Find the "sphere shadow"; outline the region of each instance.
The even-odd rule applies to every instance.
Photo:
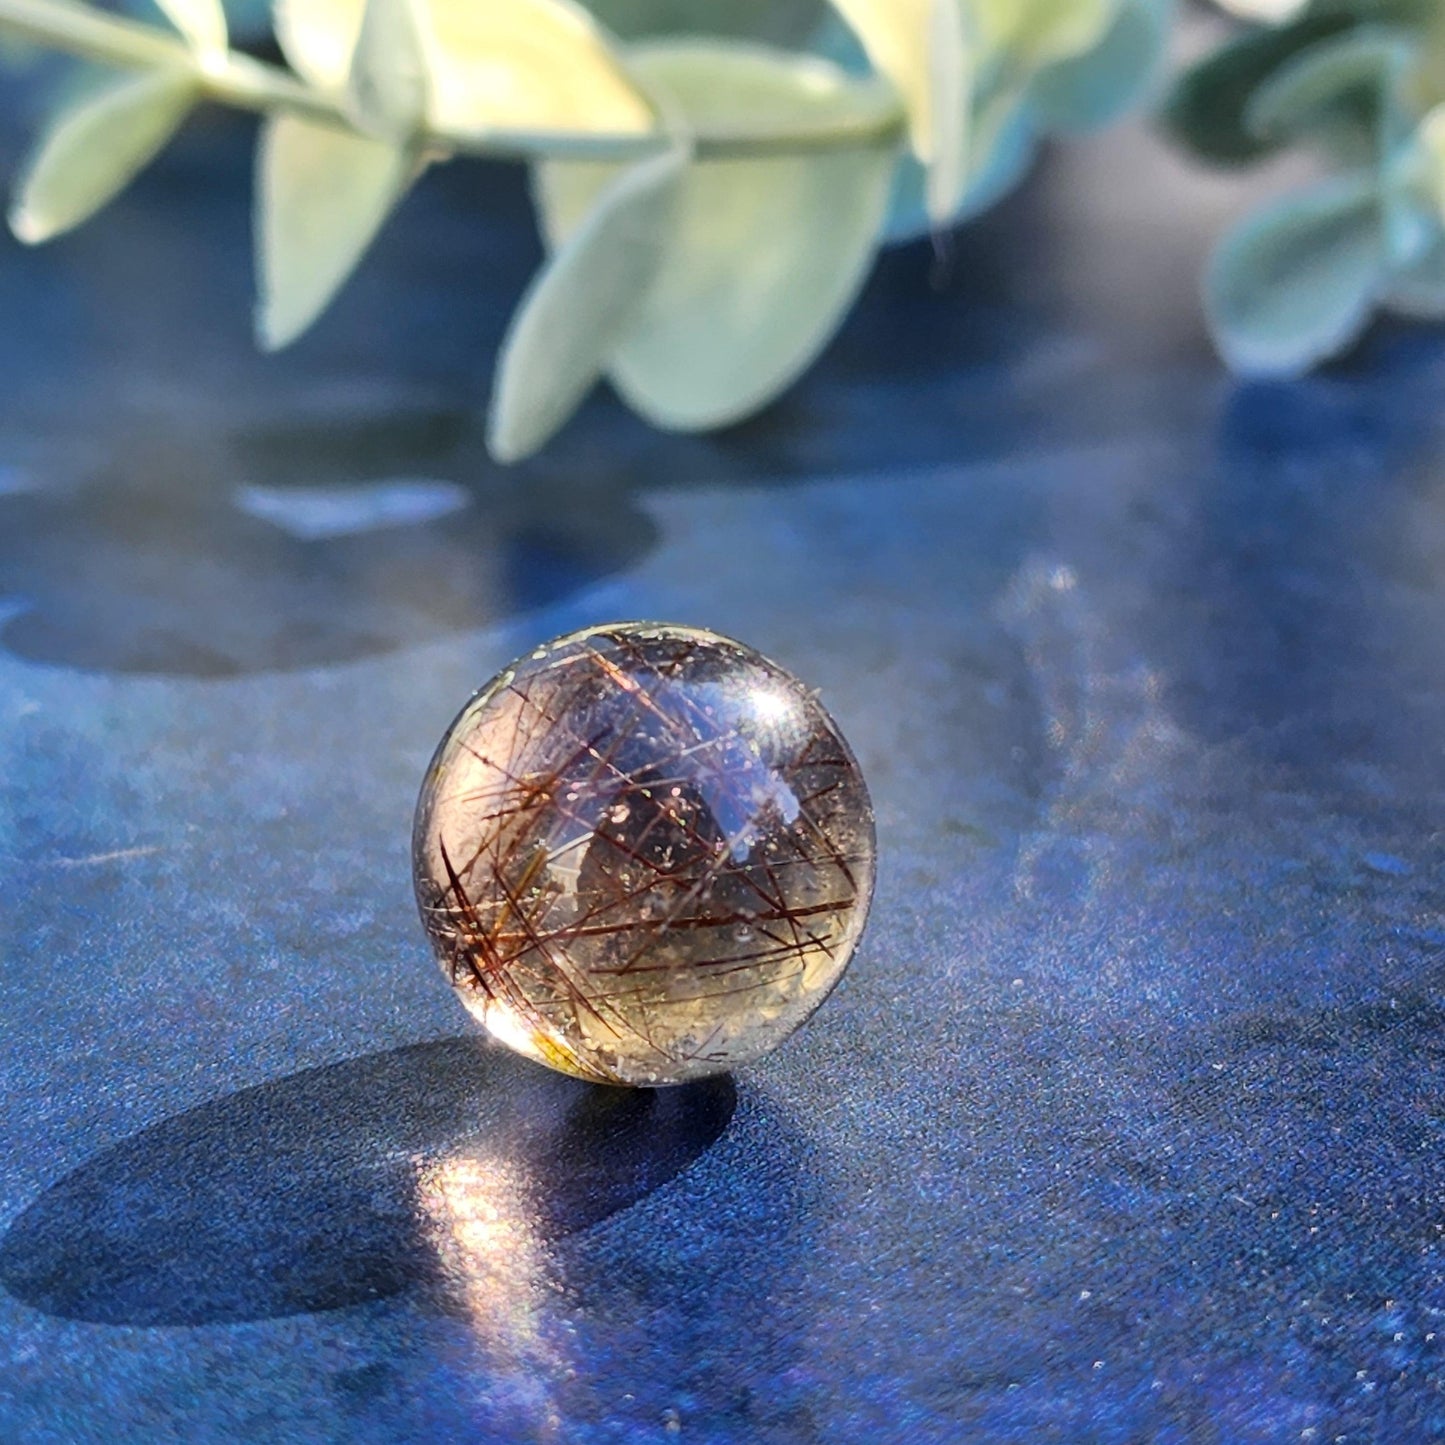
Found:
[[[823,1246],[832,1222],[844,1217],[837,1167],[803,1120],[750,1082],[741,1086],[736,1120],[689,1190],[664,1191],[631,1214],[568,1240],[558,1252],[558,1282],[575,1313],[577,1349],[569,1362],[575,1372],[556,1388],[561,1417],[604,1438],[646,1439],[677,1400],[685,1400],[683,1429],[705,1440],[757,1441],[761,1445],[802,1445],[831,1438],[826,1419],[837,1382],[819,1352],[819,1309],[827,1308]]]
[[[501,1205],[540,1240],[556,1239],[593,1225],[648,1194],[686,1168],[720,1138],[733,1115],[737,1093],[729,1076],[662,1091],[601,1090],[530,1065],[477,1038],[455,1038],[388,1051],[301,1072],[218,1099],[143,1130],[97,1156],[57,1182],[20,1214],[0,1242],[0,1284],[23,1303],[60,1317],[96,1323],[149,1326],[231,1323],[352,1306],[437,1282],[440,1269],[419,1195],[436,1160],[505,1161],[510,1190]]]

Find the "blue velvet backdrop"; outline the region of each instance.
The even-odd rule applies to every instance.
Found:
[[[1445,832],[1445,350],[1437,334],[1383,330],[1347,365],[1289,387],[1232,386],[1205,344],[1193,289],[1208,243],[1245,191],[1192,173],[1139,128],[1079,144],[937,261],[925,247],[890,254],[820,367],[762,418],[716,437],[660,437],[602,395],[539,461],[506,473],[485,460],[477,430],[492,349],[537,255],[517,175],[461,165],[428,176],[332,315],[291,353],[261,359],[248,342],[247,124],[210,117],[97,224],[40,253],[0,246],[0,1020],[0,1438],[21,1441],[919,1442],[1424,1440],[1445,1437]],[[430,959],[408,895],[408,819],[425,758],[466,693],[541,637],[624,615],[700,623],[746,639],[819,686],[864,762],[878,805],[882,868],[872,925],[848,980],[802,1036],[732,1081],[654,1096],[591,1091],[478,1045]]]

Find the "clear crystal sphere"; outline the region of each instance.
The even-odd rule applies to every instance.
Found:
[[[794,677],[746,646],[703,630],[626,622],[557,638],[502,672],[468,703],[445,736],[424,778],[414,833],[415,885],[422,917],[444,971],[468,1008],[494,1037],[531,1058],[591,1081],[644,1086],[678,1083],[730,1069],[769,1052],[813,1012],[839,980],[864,926],[875,872],[874,816],[857,761],[825,709]]]

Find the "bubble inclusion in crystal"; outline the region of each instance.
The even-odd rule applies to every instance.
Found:
[[[724,1071],[769,1052],[817,1008],[844,971],[864,925],[874,877],[875,847],[872,808],[856,759],[824,708],[795,678],[751,649],[712,633],[687,627],[625,623],[558,638],[504,671],[470,701],[444,737],[424,780],[414,835],[415,884],[422,917],[444,971],[469,1009],[496,1039],[532,1058],[589,1081],[643,1086],[678,1083]]]

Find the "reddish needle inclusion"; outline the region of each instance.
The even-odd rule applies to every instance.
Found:
[[[768,1053],[816,1009],[841,977],[864,926],[874,877],[875,841],[872,809],[857,761],[818,699],[787,672],[739,643],[699,629],[627,622],[591,629],[550,642],[500,674],[468,703],[442,742],[424,780],[414,834],[415,885],[421,914],[443,969],[469,1010],[499,1040],[531,1058],[594,1082],[647,1086],[678,1083],[731,1069]]]

